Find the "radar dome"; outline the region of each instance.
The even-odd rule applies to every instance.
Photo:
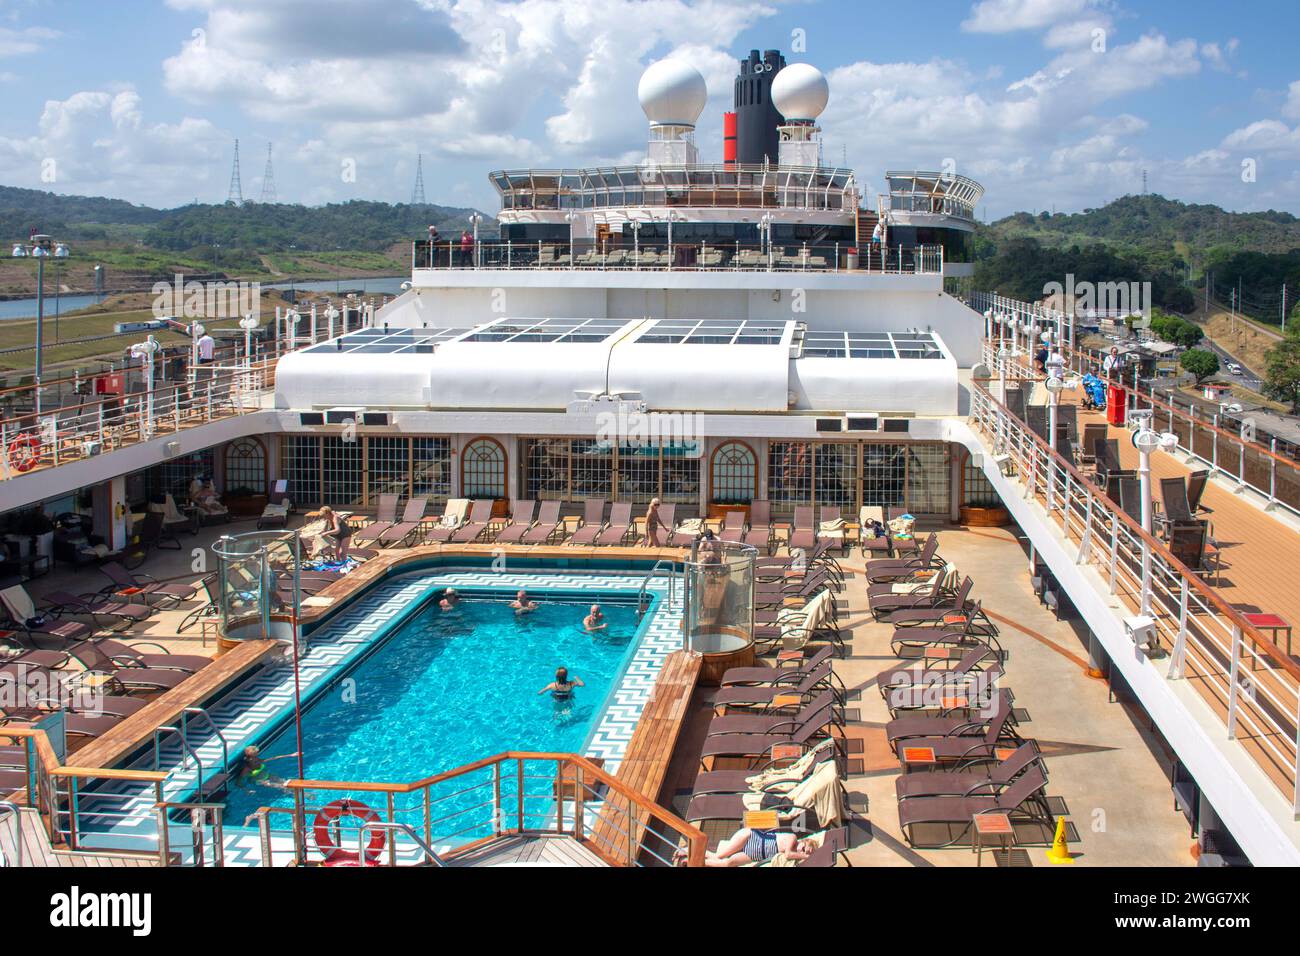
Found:
[[[804,63],[789,64],[778,72],[771,85],[771,99],[779,113],[788,121],[813,121],[825,110],[829,97],[829,88],[825,76],[814,66]]]
[[[699,71],[683,61],[669,58],[655,62],[645,70],[639,81],[638,96],[642,108],[650,123],[693,126],[706,105],[707,97],[706,83]]]

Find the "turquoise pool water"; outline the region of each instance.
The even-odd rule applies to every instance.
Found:
[[[540,608],[530,614],[516,615],[504,598],[465,592],[455,611],[440,611],[435,600],[397,628],[376,649],[303,707],[304,772],[307,779],[406,783],[507,750],[580,752],[638,640],[641,623],[630,595],[623,604],[605,594],[600,598],[609,628],[595,637],[582,629],[590,598],[531,591]],[[233,785],[224,818],[236,827],[260,806],[292,806],[289,794],[271,785]],[[571,701],[560,702],[538,691],[551,681],[559,664],[584,682]],[[297,751],[293,721],[259,744],[265,759]],[[268,769],[282,777],[296,776],[295,759],[274,760]]]

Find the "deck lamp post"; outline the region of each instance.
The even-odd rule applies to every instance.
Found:
[[[52,256],[57,259],[66,259],[70,253],[69,246],[65,242],[53,240],[50,236],[42,234],[33,234],[26,243],[16,242],[12,248],[11,255],[15,258],[34,257],[37,261],[37,316],[34,370],[35,410],[39,416],[41,409],[41,387],[43,364],[43,329],[44,307],[43,284],[45,259]]]
[[[130,351],[131,358],[140,359],[145,376],[144,415],[143,435],[146,439],[152,437],[154,355],[160,350],[160,345],[152,334],[144,341],[131,346]]]
[[[1047,377],[1044,384],[1048,392],[1049,424],[1048,432],[1050,448],[1055,451],[1057,443],[1058,410],[1061,391],[1073,387],[1072,383],[1066,381],[1061,375],[1064,365],[1064,357],[1058,352],[1053,352],[1046,361]],[[1054,468],[1050,468],[1048,473],[1047,492],[1047,511],[1053,511],[1055,506],[1055,489]]]
[[[205,327],[196,320],[191,322],[189,328],[191,339],[191,348],[189,368],[189,375],[191,382],[197,381],[197,376],[199,340],[205,333]]]
[[[568,224],[568,251],[569,265],[570,269],[574,268],[574,223],[577,218],[577,214],[573,211],[569,211],[564,214],[564,218]]]
[[[252,345],[251,341],[252,333],[259,327],[260,323],[253,313],[249,313],[239,320],[240,328],[244,330],[245,346],[245,364],[247,368],[251,369],[252,361]]]
[[[771,229],[773,221],[773,216],[769,213],[765,213],[759,220],[759,226],[760,236],[766,249],[768,263],[767,264],[768,272],[772,271],[772,254]]]
[[[1134,447],[1140,452],[1138,472],[1141,498],[1141,524],[1148,536],[1153,533],[1153,505],[1150,468],[1150,454],[1156,450],[1172,451],[1177,447],[1178,439],[1173,432],[1157,433],[1153,427],[1154,412],[1149,409],[1132,411],[1131,417],[1138,425],[1131,438]],[[1141,614],[1149,616],[1151,608],[1150,598],[1152,566],[1151,547],[1145,538],[1142,549],[1142,575]]]
[[[631,229],[634,241],[634,266],[639,271],[639,234],[642,224],[640,220],[628,217],[627,227]]]
[[[479,268],[481,260],[479,244],[478,228],[479,224],[482,220],[482,216],[478,212],[474,212],[468,217],[472,227],[473,243],[474,255],[472,264],[474,268]]]

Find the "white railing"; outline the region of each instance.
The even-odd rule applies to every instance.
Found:
[[[1167,402],[1142,385],[1136,364],[1121,375],[1130,410],[1152,410],[1154,426],[1176,434],[1180,451],[1238,482],[1240,490],[1249,489],[1265,499],[1267,507],[1281,507],[1300,515],[1300,463],[1279,453],[1277,438],[1269,436],[1267,445],[1254,440],[1255,430],[1247,417],[1238,424],[1238,432],[1222,426],[1229,422],[1217,413],[1197,417],[1195,404],[1184,409],[1174,403],[1171,391]],[[1034,332],[1058,328],[1069,329],[1068,342],[1060,347],[1069,369],[1078,374],[1091,373],[1103,378],[1102,355],[1080,347],[1072,347],[1074,320],[1063,313],[985,293],[976,293],[972,299],[973,306],[986,305],[986,334],[981,359],[996,377],[1004,372],[1008,378],[1029,378],[1041,380],[1046,376],[1032,368],[1033,343],[1039,341]]]
[[[982,380],[973,383],[971,420],[986,436],[1001,467],[1015,474],[1023,485],[1024,498],[1038,505],[1069,542],[1077,545],[1077,563],[1093,566],[1113,595],[1134,614],[1142,605],[1144,555],[1149,557],[1151,569],[1150,610],[1162,647],[1170,652],[1167,680],[1189,680],[1222,721],[1226,738],[1237,740],[1283,791],[1300,817],[1297,756],[1300,751],[1300,667],[1216,594],[1200,577],[1176,559],[1162,543],[1147,533],[995,398]]]

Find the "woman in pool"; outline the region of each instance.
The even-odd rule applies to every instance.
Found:
[[[520,589],[517,594],[515,600],[511,602],[510,606],[515,612],[517,616],[534,611],[538,608],[538,604],[529,598],[525,589]]]
[[[798,840],[794,833],[742,828],[721,844],[716,851],[705,851],[705,866],[722,868],[743,866],[752,863],[766,862],[781,853],[789,860],[802,861],[811,856],[815,848],[808,840]],[[685,862],[687,855],[685,848],[677,850],[674,856],[674,863],[680,864]]]
[[[584,682],[577,676],[570,678],[566,667],[557,667],[554,680],[539,691],[538,695],[550,692],[555,700],[560,701],[571,699],[574,688],[584,686]]]
[[[236,779],[241,783],[248,783],[272,786],[283,786],[283,779],[270,773],[267,764],[273,761],[297,756],[297,752],[263,759],[259,748],[255,745],[249,745],[244,749],[240,769]]]
[[[454,609],[458,604],[460,599],[457,591],[450,587],[445,590],[442,598],[439,602],[439,606],[441,610],[445,611]]]
[[[604,619],[603,614],[598,604],[593,604],[588,615],[584,618],[583,625],[586,632],[594,634],[605,631],[608,626]]]

